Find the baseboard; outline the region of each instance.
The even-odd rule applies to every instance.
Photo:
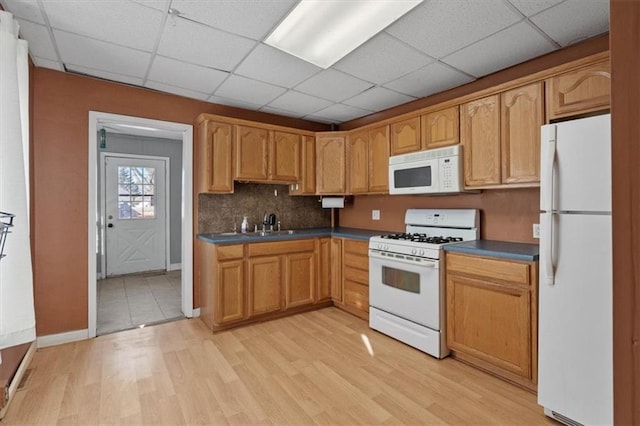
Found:
[[[34,341],[29,348],[27,352],[24,356],[13,378],[6,391],[6,400],[4,401],[4,405],[0,404],[0,420],[4,417],[13,398],[29,366],[36,351],[36,342]]]
[[[88,339],[88,329],[82,329],[84,330],[79,330],[68,332],[37,337],[37,347],[40,348],[73,342]]]
[[[192,318],[195,318],[200,316],[201,312],[200,313],[200,308],[196,308],[192,310]]]
[[[180,263],[174,263],[169,265],[168,271],[181,270],[182,268],[182,264]]]

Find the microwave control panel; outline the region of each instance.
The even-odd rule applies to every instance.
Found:
[[[457,190],[458,184],[457,167],[455,167],[456,162],[451,158],[444,158],[439,160],[440,166],[440,187],[442,191],[446,192],[453,191]]]

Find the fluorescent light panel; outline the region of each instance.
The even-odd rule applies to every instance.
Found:
[[[301,0],[298,4],[265,41],[265,43],[318,66],[326,69],[355,49],[419,4],[422,0]]]

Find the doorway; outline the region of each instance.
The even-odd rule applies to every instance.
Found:
[[[100,224],[106,224],[107,213],[100,207],[98,186],[100,161],[98,157],[99,143],[98,130],[105,127],[118,128],[129,134],[144,134],[162,138],[179,139],[181,143],[182,161],[181,169],[177,173],[180,177],[181,198],[179,209],[174,218],[179,221],[180,237],[173,241],[180,241],[181,261],[177,268],[168,261],[168,255],[166,255],[162,273],[143,273],[132,277],[137,280],[158,281],[160,275],[164,274],[166,279],[175,283],[179,279],[181,299],[181,315],[188,317],[199,316],[199,311],[193,309],[192,237],[193,233],[192,206],[192,188],[193,130],[192,125],[91,111],[89,115],[89,161],[88,250],[88,337],[95,337],[97,331],[98,289],[97,278],[106,275],[107,267],[102,265],[101,254],[105,249],[106,238],[102,238],[105,228]],[[147,206],[151,208],[150,199],[141,206],[142,210]],[[124,279],[125,276],[112,276],[107,279]],[[139,207],[136,212],[131,214],[140,214]],[[138,194],[122,194],[132,196]],[[144,178],[144,169],[141,174]],[[179,272],[173,269],[182,269]],[[124,280],[121,286],[125,286]]]
[[[168,192],[170,177],[167,158],[115,155],[102,153],[102,184],[101,199],[103,208],[105,247],[103,258],[103,263],[106,276],[120,275],[169,269],[167,249],[170,245],[170,234],[167,230],[169,210],[168,206],[169,196]]]

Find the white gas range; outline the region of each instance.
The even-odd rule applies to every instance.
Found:
[[[479,211],[472,209],[408,209],[405,216],[406,232],[372,237],[369,241],[369,275],[370,327],[423,351],[437,358],[446,357],[449,353],[446,343],[445,326],[444,274],[441,266],[443,245],[463,241],[477,240],[479,236]]]

